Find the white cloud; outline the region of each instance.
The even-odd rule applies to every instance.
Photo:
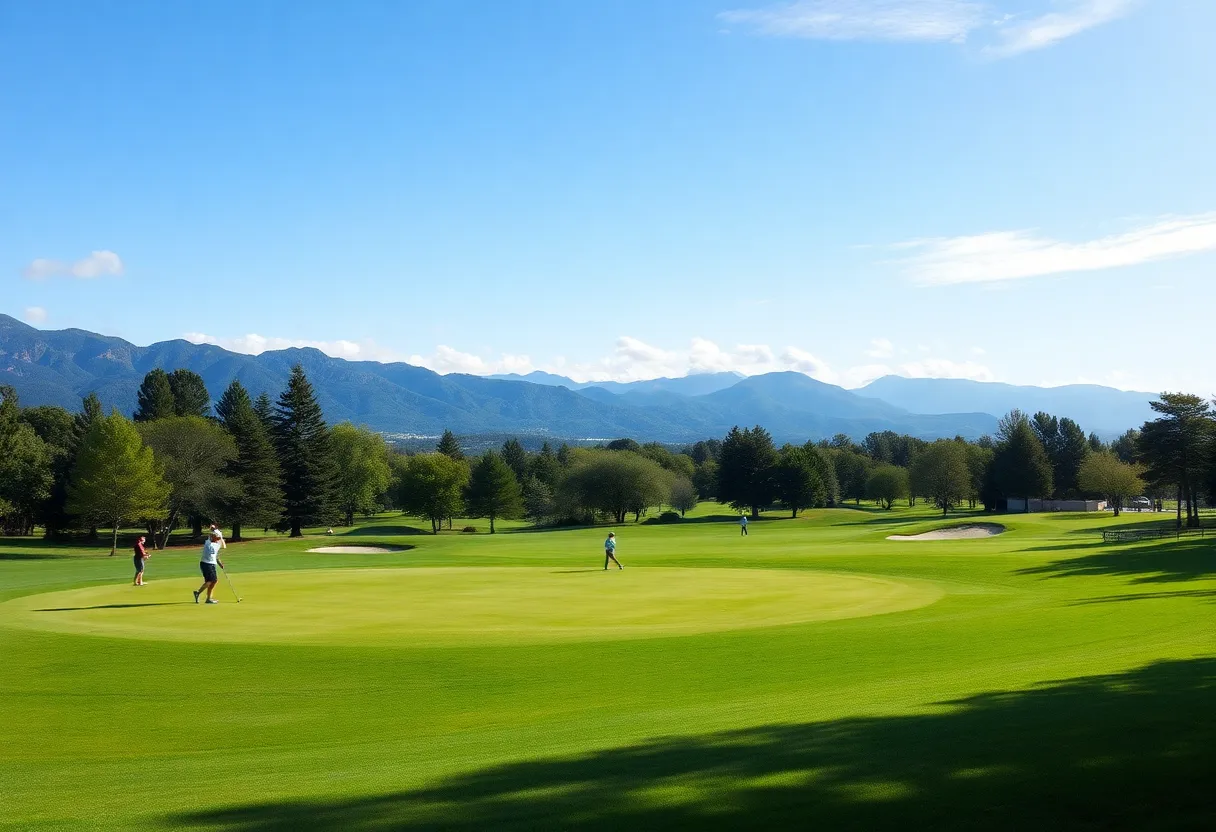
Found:
[[[995,10],[992,3],[975,0],[799,0],[762,7],[721,12],[718,16],[724,23],[741,25],[762,36],[842,41],[943,42],[961,44],[976,35],[982,41],[989,41],[980,51],[990,58],[1005,58],[1050,46],[1080,33],[1126,15],[1140,0],[1059,0],[1061,9],[1029,18]]]
[[[1060,273],[1099,270],[1129,266],[1216,249],[1216,212],[1185,216],[1160,218],[1149,224],[1127,232],[1078,243],[1060,241],[1038,236],[1028,231],[999,231],[967,236],[913,240],[897,247],[921,252],[897,262],[908,276],[920,285],[943,285],[1005,281]]]
[[[788,347],[780,354],[783,365],[782,369],[793,370],[800,372],[825,383],[836,383],[837,375],[826,362],[811,353],[795,347]]]
[[[897,369],[897,374],[912,378],[958,378],[979,381],[996,381],[994,374],[988,367],[972,361],[957,362],[947,359],[928,358],[920,361],[903,364]]]
[[[110,275],[114,276],[121,275],[125,269],[121,259],[116,253],[106,250],[92,251],[87,257],[70,263],[51,259],[38,258],[27,265],[23,271],[24,276],[30,279],[39,280],[59,276],[66,276],[87,279]]]
[[[1013,18],[997,23],[997,44],[986,47],[984,52],[994,57],[1007,57],[1047,47],[1085,31],[1123,16],[1131,11],[1137,0],[1078,0],[1062,11],[1052,12],[1024,21]]]
[[[36,306],[26,307],[23,311],[23,316],[26,322],[33,324],[39,324],[47,321],[48,313],[44,308]]]
[[[486,375],[502,373],[512,373],[525,374],[536,369],[528,356],[504,354],[497,359],[485,359],[477,355],[460,351],[445,345],[439,345],[431,355],[425,356],[414,354],[405,359],[408,363],[426,367],[442,374],[459,373],[478,375]]]
[[[346,340],[324,341],[263,336],[255,333],[229,337],[214,336],[198,332],[188,332],[181,337],[195,344],[212,344],[237,353],[256,355],[266,351],[293,348],[315,348],[330,356],[349,360],[402,361],[403,357],[370,341],[357,342]]]
[[[750,26],[756,33],[771,36],[831,40],[907,41],[937,41],[960,42],[984,22],[984,5],[966,0],[801,0],[759,9],[741,9],[723,12],[718,17],[726,23]]]
[[[869,357],[879,359],[891,358],[894,354],[894,346],[890,340],[883,338],[879,338],[871,340],[871,349],[867,350],[865,354]]]

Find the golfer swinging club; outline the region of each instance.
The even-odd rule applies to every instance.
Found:
[[[616,542],[615,533],[610,532],[604,544],[605,550],[605,559],[604,570],[607,571],[609,562],[615,563],[619,569],[624,569],[615,556]]]
[[[225,567],[219,556],[222,544],[219,532],[212,532],[208,540],[204,543],[201,555],[200,567],[204,581],[202,586],[193,593],[196,605],[204,589],[206,593],[206,604],[218,604],[217,600],[212,597],[213,591],[218,582],[217,565],[221,568]]]

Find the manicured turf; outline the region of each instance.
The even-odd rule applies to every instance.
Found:
[[[1001,517],[1008,531],[992,539],[899,543],[885,537],[948,525],[928,512],[843,509],[753,523],[746,539],[705,505],[684,524],[617,527],[625,572],[601,572],[604,529],[428,536],[406,517],[384,517],[333,538],[269,539],[232,545],[225,557],[245,601],[237,606],[221,582],[219,607],[195,607],[188,594],[199,583],[194,549],[155,554],[144,589],[129,587],[128,559],[25,540],[0,540],[0,702],[6,732],[0,746],[0,824],[6,828],[301,829],[329,830],[794,826],[832,828],[1212,828],[1216,818],[1216,540],[1201,537],[1105,546],[1098,528],[1151,522],[1139,516],[1038,515]],[[407,551],[372,555],[306,553],[324,543],[408,545]]]

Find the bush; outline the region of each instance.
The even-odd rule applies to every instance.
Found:
[[[468,533],[470,534],[477,533],[477,527],[469,525],[471,526],[465,526],[461,528],[461,533]]]
[[[660,514],[658,519],[660,523],[665,523],[678,522],[682,519],[680,513],[676,511],[665,511]]]

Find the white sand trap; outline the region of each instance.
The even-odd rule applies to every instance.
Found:
[[[934,541],[972,539],[981,539],[1001,534],[1005,531],[1005,527],[999,524],[987,523],[978,523],[946,528],[915,535],[896,535],[888,536],[887,540],[902,541]]]
[[[384,554],[405,551],[410,547],[400,546],[379,546],[357,545],[348,545],[346,546],[328,546],[309,549],[308,552],[330,554]]]

